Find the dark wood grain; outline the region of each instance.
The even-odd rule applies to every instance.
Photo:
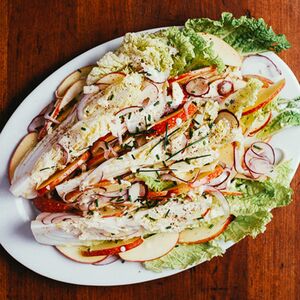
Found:
[[[32,89],[61,65],[75,56],[92,47],[119,36],[129,31],[137,31],[149,28],[182,24],[187,18],[204,16],[215,18],[223,11],[230,11],[239,16],[247,12],[256,17],[263,17],[278,32],[285,33],[293,46],[292,50],[287,51],[281,55],[300,79],[300,1],[266,0],[262,1],[226,0],[221,1],[203,0],[196,1],[154,0],[140,1],[104,0],[100,1],[52,0],[47,1],[33,0],[29,1],[1,0],[0,5],[0,126],[1,129],[14,110]],[[261,235],[255,240],[247,238],[229,250],[223,258],[217,258],[212,261],[171,277],[146,283],[122,287],[84,287],[61,283],[39,276],[13,260],[1,247],[0,252],[0,299],[127,299],[278,299],[300,299],[300,258],[299,253],[300,243],[299,200],[300,169],[291,184],[294,190],[294,201],[290,206],[274,211],[274,218],[265,234]]]

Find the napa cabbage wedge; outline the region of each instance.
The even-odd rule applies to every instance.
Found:
[[[289,162],[283,162],[276,167],[272,178],[265,181],[255,181],[240,179],[235,179],[230,189],[243,192],[242,196],[233,196],[228,198],[230,209],[235,218],[223,233],[215,239],[207,243],[191,245],[179,245],[163,257],[144,263],[146,268],[155,272],[159,272],[166,268],[173,269],[183,269],[189,266],[195,265],[209,260],[216,256],[222,255],[225,251],[225,247],[226,243],[233,244],[248,236],[255,238],[258,234],[263,233],[266,229],[266,225],[271,221],[272,217],[271,209],[287,205],[291,202],[292,191],[289,187],[289,180],[287,174],[291,172]]]

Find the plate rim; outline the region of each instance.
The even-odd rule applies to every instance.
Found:
[[[18,106],[9,118],[0,133],[0,144],[2,144],[4,140],[3,136],[5,136],[8,129],[13,121],[14,122],[15,117],[24,107],[28,105],[32,100],[33,95],[38,91],[41,86],[61,72],[64,73],[63,71],[67,69],[73,65],[82,58],[90,56],[92,52],[96,51],[98,48],[100,53],[101,48],[111,47],[109,46],[118,43],[118,44],[123,40],[124,35],[108,41],[93,47],[76,56],[62,65],[43,80],[30,92]],[[61,282],[72,284],[88,286],[118,286],[146,282],[171,276],[177,274],[195,266],[194,265],[182,270],[177,270],[165,271],[161,273],[153,273],[153,278],[148,279],[144,280],[134,280],[122,283],[108,284],[92,282],[85,282],[83,283],[78,280],[73,280],[73,278],[69,280],[59,279],[57,277],[47,274],[47,272],[43,272],[34,265],[22,261],[22,256],[21,258],[10,251],[10,247],[5,245],[5,241],[2,239],[2,235],[0,235],[0,243],[7,253],[12,257],[18,262],[27,268],[42,276]],[[284,66],[289,78],[287,81],[291,80],[298,84],[298,92],[300,95],[300,86],[298,81],[295,75],[290,68],[279,56],[274,53],[276,57]],[[148,29],[138,32],[151,32],[167,28],[169,28],[169,26],[165,27],[161,27]],[[4,169],[8,168],[6,163],[5,163]],[[292,171],[294,176],[296,169]],[[72,67],[74,72],[75,67]],[[146,270],[144,271],[151,272]],[[299,156],[298,161],[299,163]]]

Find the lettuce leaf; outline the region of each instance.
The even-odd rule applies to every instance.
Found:
[[[231,196],[227,197],[229,204],[231,213],[236,216],[243,215],[243,216],[255,214],[256,212],[263,211],[268,211],[274,208],[283,206],[288,205],[291,201],[292,190],[288,187],[281,184],[271,179],[268,179],[262,182],[243,179],[235,179],[234,184],[236,188],[235,190],[242,192],[244,194],[241,196]]]
[[[237,242],[249,235],[254,238],[259,234],[264,232],[266,229],[266,225],[270,222],[272,218],[272,214],[267,211],[259,211],[251,215],[245,215],[238,216],[235,220],[232,221],[224,232],[220,237],[226,241],[230,241]]]
[[[279,131],[284,128],[295,126],[300,126],[300,112],[295,111],[291,110],[286,110],[288,111],[284,111],[279,114],[266,125],[262,130],[258,132],[257,137],[260,139],[264,139],[270,136],[275,134]]]
[[[281,180],[285,177],[286,178],[291,169],[288,161],[281,163],[275,168],[273,178],[267,180],[262,182],[242,179],[236,179],[233,184],[234,190],[243,191],[243,196],[237,196],[227,197],[231,211],[236,217],[222,234],[215,239],[207,243],[195,245],[179,245],[163,257],[144,263],[146,268],[155,272],[159,272],[166,268],[173,269],[180,269],[209,260],[215,256],[221,255],[225,252],[224,247],[224,242],[235,243],[247,236],[255,237],[266,230],[266,225],[271,221],[272,217],[271,209],[289,204],[291,200],[292,191],[289,187],[289,179]]]
[[[152,271],[159,272],[166,268],[173,269],[183,269],[189,266],[211,260],[213,257],[221,255],[224,253],[224,250],[219,246],[212,243],[202,243],[204,244],[192,245],[178,245],[174,248],[167,254],[161,258],[150,261],[144,263],[145,268]]]
[[[189,30],[194,30],[197,32],[204,32],[213,34],[221,38],[243,55],[271,50],[277,53],[291,47],[284,34],[276,34],[271,27],[268,26],[262,18],[256,19],[251,17],[243,16],[239,18],[235,18],[231,13],[223,12],[221,16],[220,20],[212,20],[208,18],[190,19],[186,22],[185,27]]]
[[[158,177],[148,176],[146,175],[141,173],[137,173],[136,176],[139,179],[145,182],[149,189],[156,192],[162,191],[166,189],[170,188],[174,186],[174,182],[170,181],[163,181],[157,178]]]
[[[214,65],[217,67],[220,72],[224,70],[225,66],[223,62],[214,52],[211,45],[200,36],[192,29],[181,29],[177,27],[172,27],[165,30],[160,31],[152,36],[158,36],[166,38],[166,43],[170,45],[176,49],[177,53],[173,57],[174,63],[172,68],[171,75],[174,75],[189,71],[200,67]]]

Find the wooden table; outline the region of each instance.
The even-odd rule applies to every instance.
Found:
[[[285,33],[294,47],[281,55],[300,79],[300,1],[276,0],[252,1],[235,0],[225,1],[200,0],[196,1],[154,0],[140,1],[104,0],[100,1],[52,0],[45,1],[35,0],[26,1],[2,0],[0,4],[0,81],[0,124],[1,128],[12,113],[30,91],[55,70],[70,59],[92,47],[131,31],[137,31],[149,28],[183,24],[187,18],[205,16],[217,19],[222,11],[230,11],[239,16],[247,12],[256,17],[263,17],[276,31]],[[295,192],[294,201],[290,206],[274,211],[274,220],[268,227],[267,232],[254,240],[247,238],[229,250],[223,258],[217,258],[212,261],[171,277],[146,283],[122,287],[84,287],[61,283],[42,277],[27,269],[13,259],[1,248],[0,253],[0,299],[120,299],[286,299],[300,299],[300,260],[299,256],[300,240],[300,221],[299,190],[300,170],[293,180],[292,186]]]

